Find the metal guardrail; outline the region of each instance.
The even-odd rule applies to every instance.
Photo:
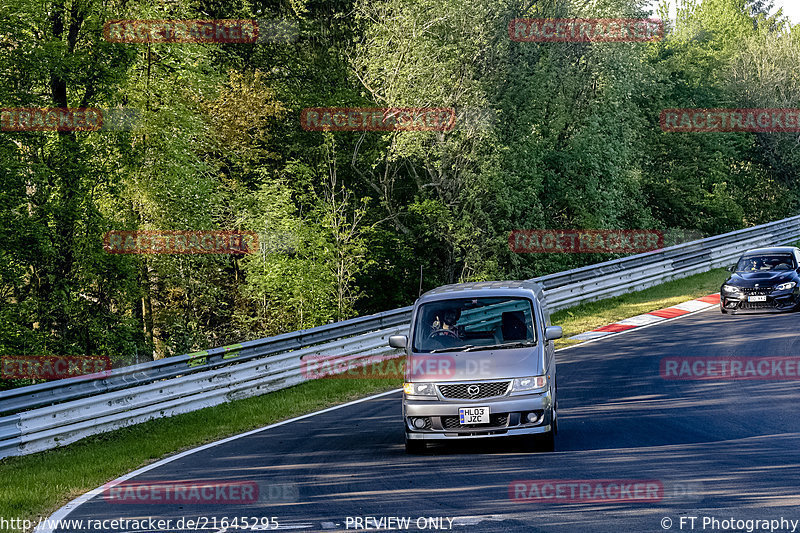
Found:
[[[28,454],[64,445],[91,435],[162,417],[183,413],[292,386],[307,380],[303,357],[325,356],[335,360],[364,360],[375,355],[401,356],[398,351],[388,348],[388,336],[407,332],[411,306],[403,308],[276,336],[112,370],[104,376],[66,379],[0,392],[0,457]],[[645,253],[536,278],[543,285],[547,304],[551,311],[562,309],[584,302],[620,295],[731,263],[744,249],[792,242],[800,238],[800,216]]]

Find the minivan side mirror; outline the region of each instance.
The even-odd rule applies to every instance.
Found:
[[[563,329],[559,326],[546,326],[544,335],[545,341],[549,341],[562,338],[563,334]]]
[[[407,336],[403,335],[393,335],[389,337],[389,346],[395,348],[401,349],[405,349],[407,345],[407,340],[408,340]]]

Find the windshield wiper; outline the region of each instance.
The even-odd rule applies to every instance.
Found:
[[[429,353],[445,352],[450,351],[468,351],[475,346],[471,345],[465,345],[463,346],[452,348],[443,348],[431,350]]]
[[[535,341],[516,341],[514,342],[505,343],[497,344],[493,345],[472,347],[463,351],[474,351],[483,350],[498,349],[531,346],[535,345]]]

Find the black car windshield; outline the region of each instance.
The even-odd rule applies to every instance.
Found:
[[[482,348],[510,349],[535,344],[536,340],[531,300],[524,298],[494,297],[496,298],[475,298],[451,299],[423,304],[419,307],[415,327],[413,351],[417,353],[427,353],[449,351],[471,351]]]
[[[797,266],[791,254],[764,254],[762,255],[755,255],[742,257],[739,261],[735,270],[738,272],[752,272],[776,270],[794,270]]]

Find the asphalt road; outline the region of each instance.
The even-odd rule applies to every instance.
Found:
[[[694,531],[747,531],[749,526],[725,528],[724,519],[800,520],[800,381],[672,381],[659,376],[659,359],[668,356],[800,356],[799,314],[726,316],[712,310],[558,352],[560,430],[555,454],[529,453],[517,443],[438,445],[422,456],[406,456],[403,445],[399,393],[357,404],[254,434],[189,455],[140,475],[132,481],[154,483],[176,480],[244,480],[259,483],[261,501],[243,504],[121,504],[94,498],[71,512],[68,519],[158,518],[171,519],[209,517],[204,531],[222,531],[211,522],[212,517],[275,517],[280,530],[325,531],[354,530],[356,517],[409,517],[411,531],[420,526],[458,531],[634,532],[665,531],[661,520],[670,518],[672,531],[690,531],[691,516],[695,516]],[[664,489],[660,501],[578,501],[574,499],[518,501],[510,499],[509,486],[514,480],[604,480],[656,480]],[[117,531],[175,531],[175,527],[140,528]],[[719,527],[704,524],[703,517],[720,519]]]

